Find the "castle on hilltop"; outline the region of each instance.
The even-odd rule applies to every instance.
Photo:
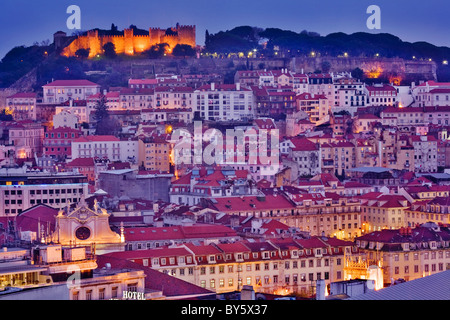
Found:
[[[117,54],[133,55],[136,53],[140,53],[150,49],[154,45],[162,43],[167,43],[169,53],[178,44],[187,44],[194,48],[196,45],[196,33],[195,26],[184,26],[177,24],[175,28],[162,29],[158,28],[150,28],[148,34],[134,34],[134,29],[124,29],[123,34],[118,35],[104,34],[100,34],[98,29],[87,31],[87,34],[76,37],[70,44],[64,47],[61,54],[67,57],[75,56],[77,49],[89,49],[89,58],[95,57],[98,54],[102,54],[104,45],[109,42],[113,43]],[[62,37],[61,32],[55,34],[58,38]],[[55,42],[61,43],[61,40],[55,38]]]

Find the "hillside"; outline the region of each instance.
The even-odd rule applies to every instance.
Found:
[[[211,35],[206,30],[204,52],[224,54],[257,50],[260,59],[254,63],[231,60],[225,64],[230,67],[219,70],[230,79],[237,68],[253,68],[273,65],[272,60],[279,58],[275,54],[275,48],[288,60],[295,57],[305,58],[310,56],[312,51],[321,57],[338,57],[346,53],[351,57],[364,57],[373,58],[376,54],[381,58],[398,58],[409,60],[414,56],[415,60],[434,61],[437,66],[437,81],[450,81],[450,66],[441,62],[450,59],[450,47],[438,47],[426,42],[408,43],[391,34],[373,34],[360,32],[351,34],[338,32],[323,36],[313,32],[303,31],[299,33],[275,28],[264,29],[256,27],[241,26]],[[194,62],[190,59],[174,59],[167,57],[160,59],[151,59],[147,56],[139,55],[132,57],[118,56],[114,59],[103,58],[88,60],[76,58],[66,58],[59,55],[52,45],[19,46],[10,50],[0,62],[0,88],[9,88],[38,90],[44,84],[55,79],[91,78],[90,80],[114,86],[125,85],[128,77],[136,76],[136,70],[140,76],[147,76],[157,70],[170,70],[196,73],[209,72],[212,64],[205,58]],[[102,33],[121,34],[113,24],[110,30],[98,30]],[[133,65],[151,65],[147,71],[143,73]],[[87,71],[101,71],[103,75],[86,76]],[[134,27],[136,33],[142,31]]]

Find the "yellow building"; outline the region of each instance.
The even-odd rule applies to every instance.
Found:
[[[341,142],[329,143],[325,143],[321,145],[322,165],[322,173],[329,173],[337,175],[344,175],[348,176],[351,169],[355,168],[356,164],[356,148],[354,143],[347,141],[339,141]]]
[[[294,293],[306,296],[314,295],[316,280],[325,280],[326,284],[344,279],[344,266],[345,256],[349,254],[357,254],[352,242],[343,241],[333,238],[313,237],[309,239],[287,239],[257,242],[242,241],[234,243],[202,245],[187,244],[156,249],[120,252],[107,254],[112,257],[124,258],[173,276],[217,293],[240,291],[244,285],[253,286],[256,292],[261,292],[285,295]]]
[[[170,172],[171,168],[171,161],[172,163],[171,155],[173,147],[173,144],[167,141],[167,134],[163,134],[159,135],[156,134],[149,137],[139,139],[139,165],[143,168],[148,171],[153,171]]]
[[[413,229],[409,228],[402,228],[394,230],[385,230],[372,232],[356,239],[356,246],[372,260],[378,261],[382,269],[385,285],[389,285],[393,282],[402,279],[408,281],[450,269],[450,234],[448,228],[442,228],[434,223],[427,223]]]
[[[362,231],[365,233],[385,229],[394,229],[406,226],[405,216],[405,212],[411,204],[406,197],[402,195],[386,194],[375,192],[373,193],[367,194],[360,197],[362,201],[361,206],[361,213]]]
[[[449,213],[450,205],[450,199],[448,195],[443,197],[437,197],[431,200],[419,200],[412,204],[409,208],[405,210],[405,219],[408,227],[413,227],[428,222],[432,222],[438,224],[450,224],[450,217]]]

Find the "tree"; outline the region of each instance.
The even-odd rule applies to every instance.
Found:
[[[12,114],[7,112],[6,109],[3,109],[0,113],[0,121],[12,121],[13,119],[13,118]]]
[[[116,55],[115,46],[112,42],[107,42],[103,47],[104,52],[104,56],[110,58],[115,58],[117,54]]]
[[[82,49],[78,49],[75,53],[76,56],[81,59],[85,59],[89,57],[90,48],[86,49],[80,48]]]
[[[205,33],[205,47],[208,47],[210,42],[210,35],[208,30],[206,30]]]
[[[97,103],[95,107],[94,119],[97,123],[109,117],[108,106],[107,108],[106,102],[106,98],[103,94],[102,96],[98,102]]]
[[[162,58],[166,52],[166,51],[169,46],[167,43],[161,43],[159,44],[153,45],[147,52],[149,58],[151,59],[155,59]]]
[[[106,104],[106,98],[103,94],[102,96],[95,106],[94,118],[95,124],[95,135],[112,135],[116,136],[120,132],[121,128],[120,124],[115,118],[111,117],[108,110],[108,106]]]
[[[190,57],[195,56],[196,52],[190,45],[184,44],[178,44],[173,48],[172,53],[172,55],[179,57]]]
[[[352,77],[357,79],[362,80],[364,76],[364,72],[363,70],[359,68],[355,68],[355,69],[351,71],[351,75]]]
[[[331,67],[331,63],[328,61],[323,61],[321,65],[321,70],[322,68],[323,73],[328,73],[330,71]]]

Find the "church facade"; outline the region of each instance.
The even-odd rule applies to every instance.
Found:
[[[125,246],[123,234],[119,234],[111,230],[109,223],[109,215],[106,210],[100,207],[95,200],[94,208],[91,210],[83,198],[73,210],[69,206],[59,211],[56,217],[56,225],[53,237],[54,241],[64,246],[86,246],[95,247],[95,253],[100,254],[112,251],[123,251]]]

